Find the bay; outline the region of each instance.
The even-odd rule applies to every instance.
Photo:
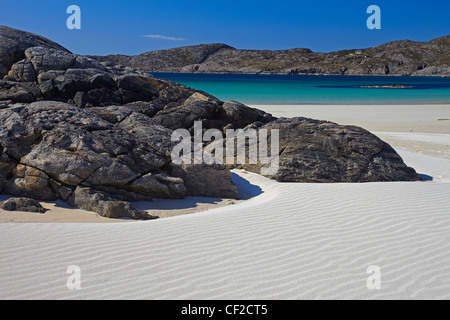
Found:
[[[170,80],[211,94],[224,101],[229,100],[234,100],[249,104],[393,104],[450,103],[450,78],[434,77],[363,76],[280,75],[215,74],[185,73],[152,73],[155,77]],[[364,86],[390,86],[399,85],[407,87],[402,89],[390,88],[364,88]]]

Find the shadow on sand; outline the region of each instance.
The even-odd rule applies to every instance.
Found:
[[[186,197],[182,199],[154,199],[154,201],[150,201],[148,202],[144,201],[138,202],[133,202],[132,205],[135,209],[142,210],[180,210],[194,208],[198,207],[200,204],[211,205],[220,203],[223,199],[219,198],[201,197]]]
[[[213,205],[218,204],[224,200],[223,198],[209,197],[186,197],[183,199],[155,199],[151,202],[133,202],[132,204],[134,208],[141,210],[179,210],[195,208],[201,205]],[[262,189],[258,186],[252,184],[244,178],[232,172],[232,179],[236,186],[241,201],[242,200],[247,200],[263,193]]]
[[[429,175],[425,174],[422,174],[418,173],[418,174],[422,181],[433,181],[433,177]]]
[[[259,186],[252,184],[247,180],[240,176],[235,173],[232,173],[232,180],[235,184],[237,188],[237,190],[241,200],[247,200],[251,198],[255,197],[263,193],[263,191]]]

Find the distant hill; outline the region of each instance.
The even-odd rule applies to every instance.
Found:
[[[393,41],[371,48],[350,49],[327,53],[315,52],[309,49],[301,48],[285,50],[241,50],[219,43],[183,47],[172,49],[153,51],[134,56],[119,55],[99,56],[90,56],[102,62],[108,61],[114,64],[120,64],[153,72],[219,73],[270,74],[312,74],[351,75],[411,75],[415,76],[428,75],[437,75],[450,76],[450,35],[425,42],[418,42],[407,40]]]

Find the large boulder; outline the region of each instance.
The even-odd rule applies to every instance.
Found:
[[[26,165],[19,164],[12,170],[12,177],[9,178],[5,186],[5,192],[12,195],[29,197],[42,200],[57,200],[57,196],[50,186],[49,181],[50,177],[43,171]]]
[[[220,197],[238,199],[239,197],[236,186],[234,185],[230,171],[226,166],[219,164],[207,164],[204,163],[200,164],[191,164],[171,165],[171,175],[182,178],[185,182],[186,192],[186,196]]]
[[[221,130],[228,129],[236,129],[243,128],[252,123],[268,123],[274,119],[271,115],[255,108],[251,108],[243,104],[233,101],[223,102],[214,97],[202,92],[195,92],[180,105],[168,105],[163,110],[156,113],[152,118],[156,122],[166,127],[173,129],[188,129],[192,132],[195,121],[201,121],[204,129],[213,128]]]
[[[29,60],[25,59],[14,64],[8,74],[8,75],[3,79],[8,81],[27,82],[33,82],[37,80],[35,70],[32,63]]]
[[[255,108],[251,108],[241,103],[234,101],[226,101],[222,106],[220,111],[224,112],[229,123],[233,125],[233,128],[242,128],[246,126],[251,123],[259,121],[266,123],[275,119],[270,115],[261,110]]]
[[[218,108],[216,113],[212,119],[205,121],[208,127],[224,129],[238,129],[243,128],[253,123],[258,124],[263,124],[271,122],[276,119],[272,115],[258,109],[249,107],[241,103],[234,101],[226,101]]]
[[[88,187],[77,187],[68,200],[69,205],[88,211],[96,212],[101,216],[109,218],[121,218],[142,219],[146,220],[158,218],[149,214],[144,211],[135,209],[127,202],[114,199],[105,193]]]
[[[0,139],[7,154],[24,165],[41,170],[53,179],[69,186],[76,186],[84,182],[89,183],[94,186],[107,186],[120,188],[141,175],[158,168],[168,163],[169,159],[153,148],[150,143],[138,139],[96,115],[67,104],[54,102],[38,102],[30,105],[14,107],[0,111]]]
[[[0,26],[0,67],[0,76],[2,72],[6,74],[5,69],[8,71],[13,64],[21,60],[25,59],[25,50],[31,47],[37,47],[37,46],[59,50],[69,53],[69,51],[60,45],[41,36],[4,26]]]
[[[67,70],[74,64],[76,60],[76,56],[72,54],[62,50],[58,50],[50,48],[44,47],[32,47],[25,50],[25,55],[28,60],[32,63],[35,70],[37,74],[51,70]]]
[[[187,129],[193,127],[195,121],[212,118],[215,114],[220,103],[220,101],[216,99],[205,95],[201,93],[195,92],[187,99],[184,102],[181,106],[177,107],[167,108],[157,113],[153,118],[154,121],[165,127],[172,129],[186,128]]]
[[[299,118],[280,118],[257,129],[265,129],[269,135],[274,130],[278,130],[279,138],[279,166],[277,172],[270,177],[284,182],[363,182],[386,181],[412,181],[421,180],[413,168],[406,166],[401,157],[386,143],[371,133],[361,127],[340,125],[330,122],[298,117]],[[241,167],[254,172],[262,172],[261,167],[269,167],[273,162],[250,164],[248,160]],[[268,136],[268,156],[273,146]]]
[[[45,213],[46,210],[45,210],[39,202],[33,199],[28,198],[24,197],[19,197],[21,198],[11,198],[2,202],[0,202],[0,209],[2,209],[6,211],[19,211],[28,212]]]

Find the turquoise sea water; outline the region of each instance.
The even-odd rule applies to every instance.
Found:
[[[158,73],[151,73],[156,77],[170,80],[211,94],[224,101],[229,100],[234,100],[249,104],[388,104],[441,102],[450,103],[450,78],[434,77],[402,77],[380,76],[319,76],[297,75],[237,75]],[[407,89],[378,89],[361,88],[357,86],[378,85],[391,85],[394,84],[404,85],[412,87]]]

